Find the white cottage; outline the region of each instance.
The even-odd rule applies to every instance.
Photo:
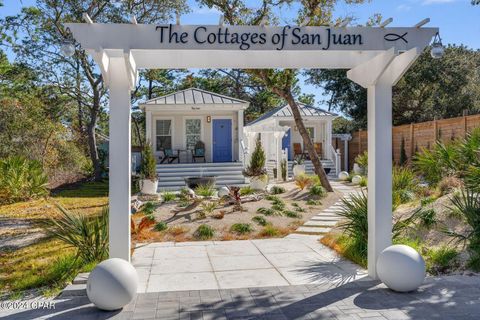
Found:
[[[195,88],[191,88],[146,101],[139,106],[146,114],[146,137],[152,144],[158,160],[159,188],[170,189],[184,185],[183,178],[187,176],[200,175],[217,175],[217,185],[232,184],[244,184],[245,180],[242,174],[244,153],[242,147],[244,110],[250,105],[246,101]]]
[[[152,143],[157,160],[157,172],[159,176],[159,189],[175,189],[184,186],[184,178],[190,176],[202,176],[213,175],[217,177],[217,185],[242,184],[246,182],[241,170],[248,161],[256,139],[260,136],[267,155],[269,174],[273,173],[273,168],[279,165],[282,155],[292,161],[296,153],[304,151],[302,139],[296,128],[290,106],[275,108],[244,127],[244,111],[250,104],[246,101],[195,88],[191,88],[149,100],[139,105],[146,115],[146,139]],[[327,111],[302,104],[299,105],[304,122],[321,157],[324,167],[331,168],[332,173],[336,172],[336,152],[331,145],[331,124],[336,115]],[[313,172],[311,163],[306,162],[307,171]]]
[[[285,105],[272,110],[246,125],[244,129],[246,141],[249,149],[253,148],[256,139],[260,137],[267,156],[267,164],[270,170],[279,166],[280,161],[284,156],[291,164],[296,155],[306,155],[306,151],[303,144],[303,140],[295,124],[292,111],[289,105]],[[320,157],[324,167],[330,169],[332,175],[340,171],[340,160],[338,151],[333,148],[332,143],[332,122],[338,115],[322,109],[299,103],[299,109],[305,126],[309,133],[316,150]],[[310,161],[306,161],[306,167],[309,172],[313,172],[313,167]]]

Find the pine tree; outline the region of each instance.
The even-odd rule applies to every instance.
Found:
[[[266,156],[261,143],[260,139],[257,139],[254,151],[253,152],[251,157],[249,166],[244,170],[244,175],[247,176],[252,177],[264,175],[266,174],[265,164],[266,160]]]
[[[156,166],[156,161],[151,144],[150,143],[146,143],[142,152],[142,160],[141,169],[140,173],[143,179],[147,179],[152,181],[156,181],[158,178],[157,179]]]

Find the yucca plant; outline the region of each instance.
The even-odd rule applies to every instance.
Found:
[[[430,184],[436,184],[445,176],[449,176],[454,175],[457,171],[457,163],[456,159],[458,155],[458,151],[454,144],[444,144],[438,141],[437,141],[432,150],[424,149],[418,154],[414,158],[413,164],[416,171]]]
[[[297,187],[301,190],[303,190],[311,184],[312,182],[311,178],[307,175],[306,174],[302,174],[295,177],[295,183]]]
[[[37,161],[27,159],[23,157],[11,157],[0,160],[0,203],[9,203],[27,200],[47,195],[48,191],[47,187],[48,183],[48,178],[44,172],[41,164]]]
[[[451,210],[462,216],[469,228],[463,233],[459,233],[452,230],[445,230],[446,233],[451,236],[459,242],[461,242],[465,245],[467,245],[470,253],[470,266],[476,270],[480,270],[480,195],[479,193],[469,189],[462,189],[461,192],[456,193],[452,196],[451,201],[452,205],[448,207]]]
[[[108,257],[108,248],[109,232],[108,221],[109,211],[108,207],[104,207],[99,215],[93,216],[88,216],[84,214],[70,212],[57,204],[57,206],[61,214],[60,218],[51,218],[44,222],[44,227],[48,235],[58,239],[77,249],[77,257],[86,263],[101,261]]]
[[[355,243],[355,247],[362,251],[359,253],[366,257],[368,242],[368,196],[362,191],[359,193],[350,195],[350,199],[342,199],[341,209],[336,213],[344,218],[338,225],[344,232]],[[395,240],[405,233],[405,231],[413,225],[417,219],[419,214],[419,209],[405,219],[399,219],[393,223],[392,230],[392,239]]]

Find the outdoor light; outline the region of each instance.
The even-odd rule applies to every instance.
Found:
[[[431,52],[431,54],[432,58],[437,59],[439,59],[443,57],[444,53],[445,50],[438,32],[437,32],[433,41]]]
[[[207,123],[210,123],[211,121],[211,116],[207,116],[206,121],[207,119]]]
[[[61,54],[67,57],[70,57],[74,55],[75,51],[75,47],[72,41],[65,41],[61,46],[60,48]]]

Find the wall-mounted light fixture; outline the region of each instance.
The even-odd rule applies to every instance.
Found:
[[[209,123],[211,122],[211,116],[207,116],[206,119],[208,124]]]

